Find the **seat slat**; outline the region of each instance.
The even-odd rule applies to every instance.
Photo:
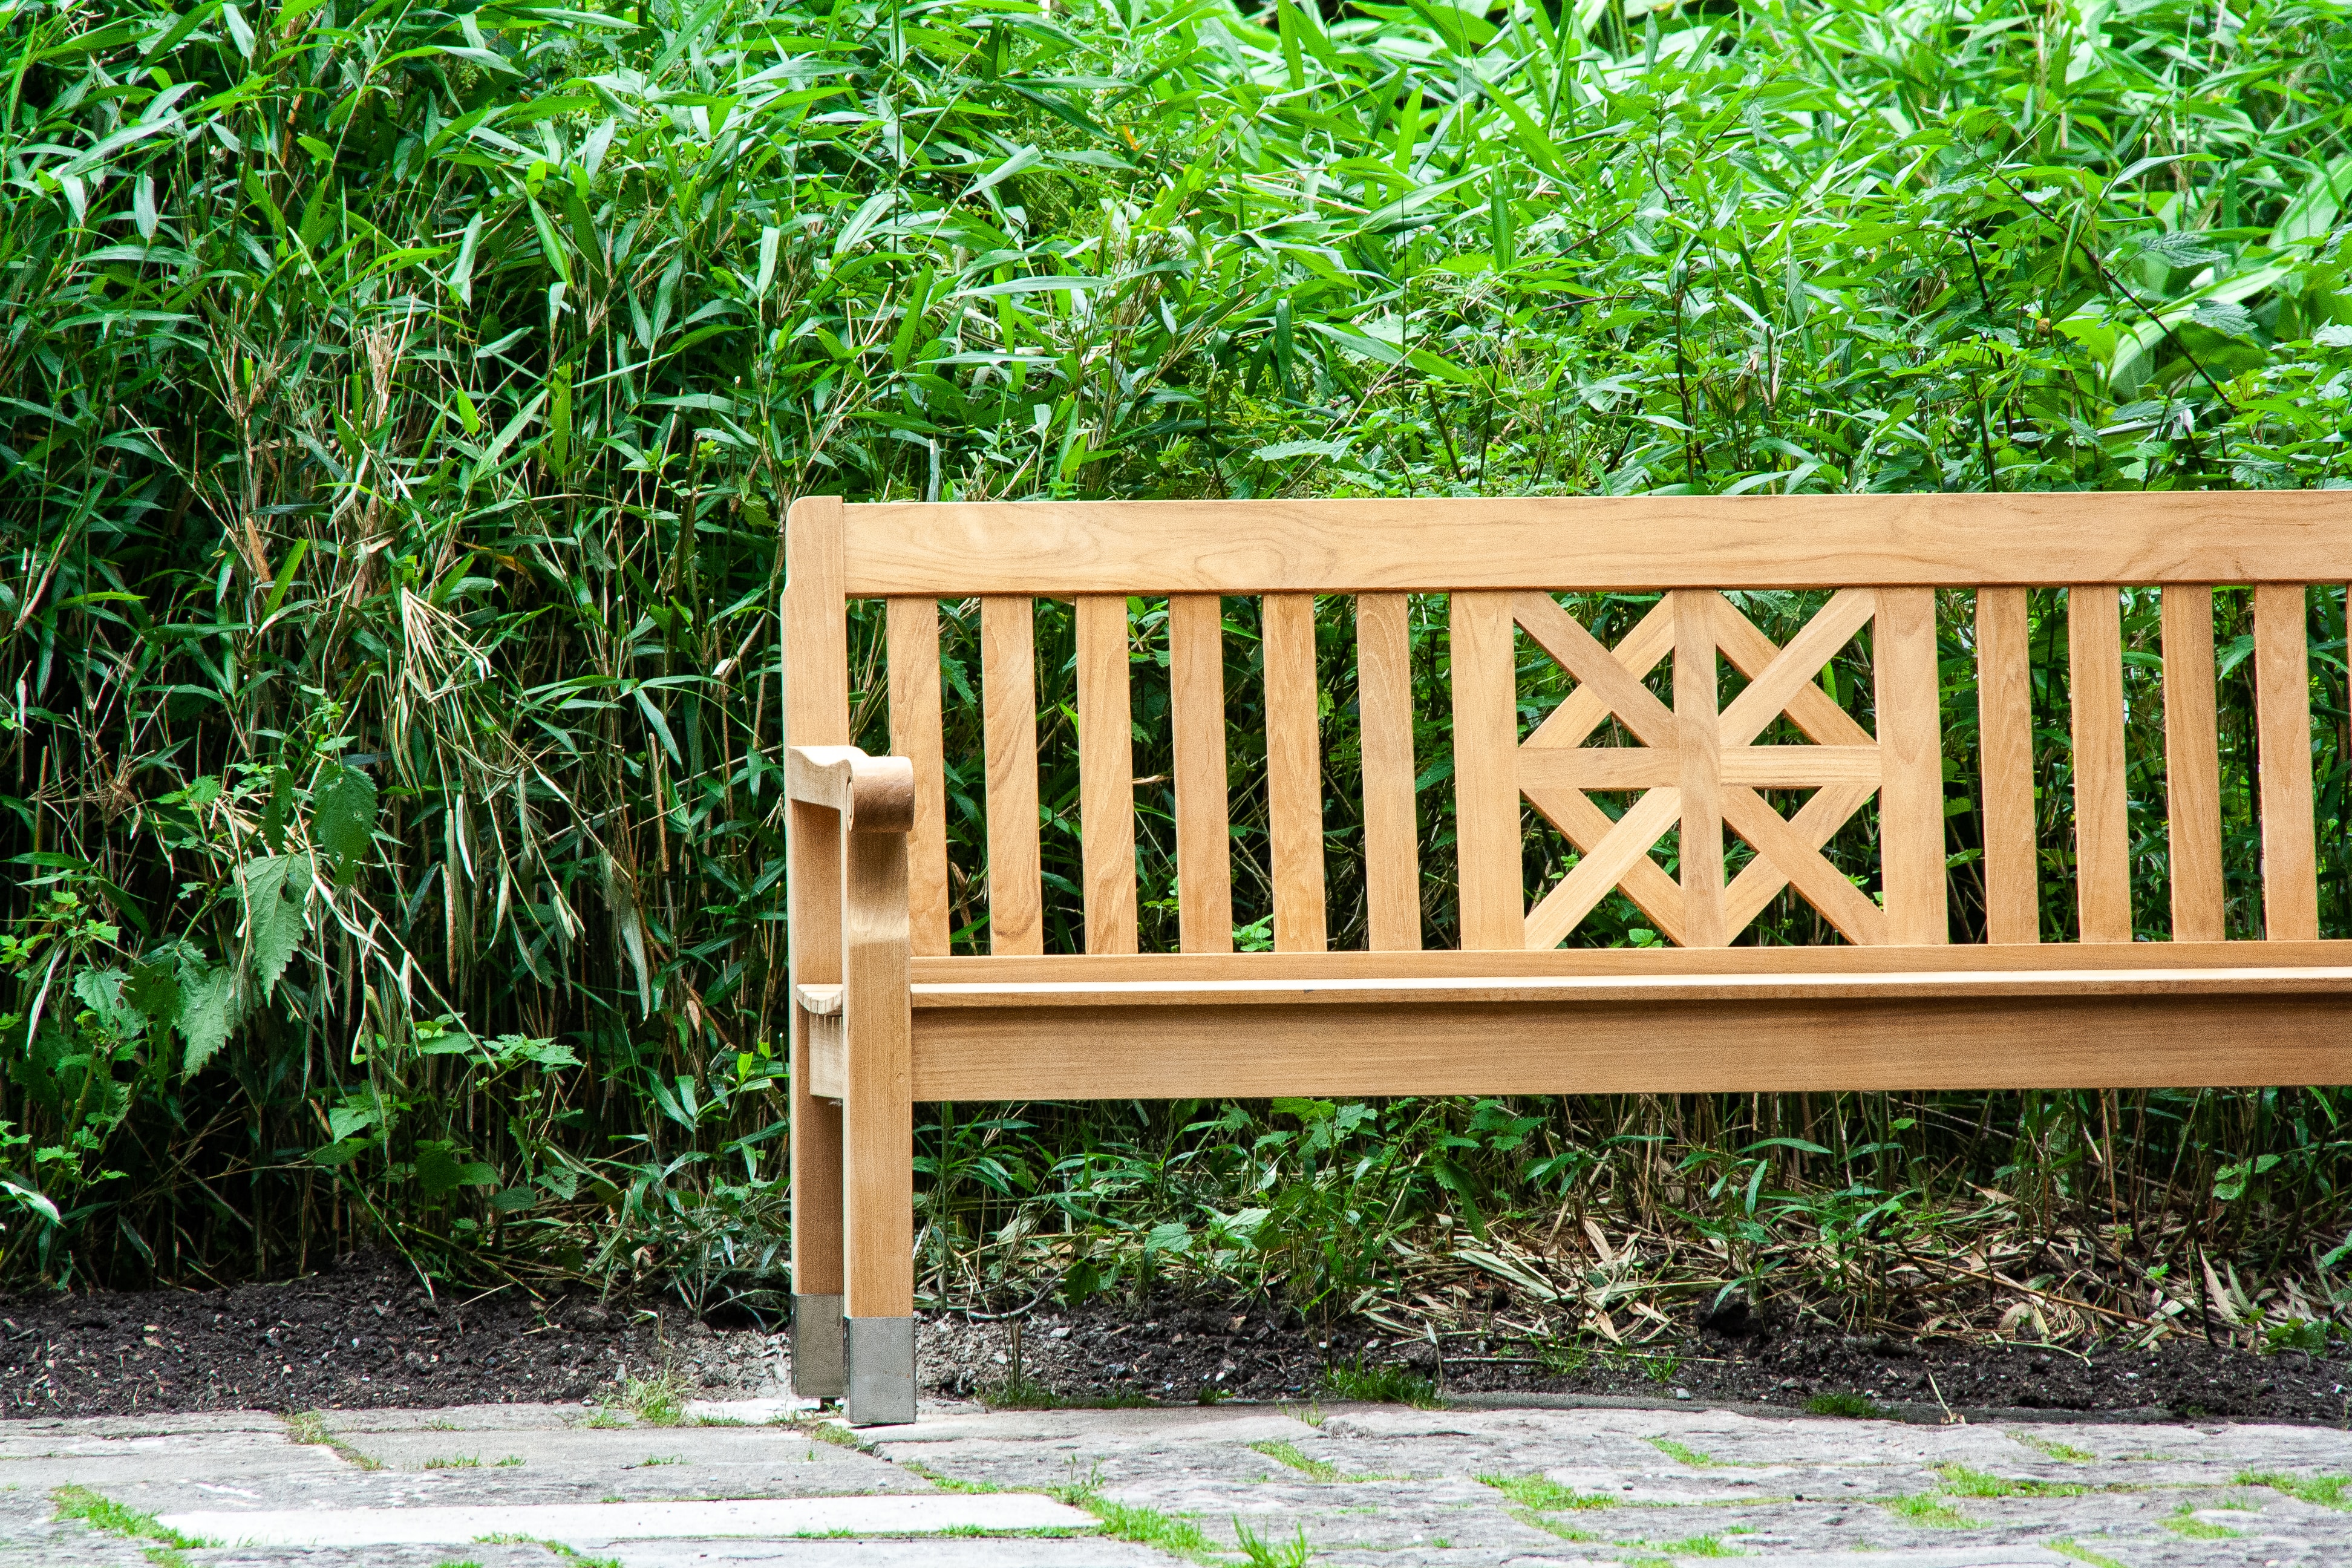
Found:
[[[2253,590],[2258,759],[2265,938],[2310,941],[2318,935],[2305,590],[2298,584],[2260,584]]]
[[[1988,941],[2001,943],[2028,943],[2039,941],[2038,857],[2033,779],[2028,589],[1984,588],[1977,595],[1978,675],[1984,876]]]
[[[2074,787],[2076,824],[2077,900],[2080,940],[2086,942],[2127,942],[2132,941],[2119,592],[2107,586],[2076,586],[2067,591]]]
[[[1319,951],[1327,945],[1326,892],[1314,595],[1267,595],[1262,602],[1261,651],[1263,658],[1275,937],[1277,952]]]
[[[896,597],[887,601],[887,626],[891,750],[913,763],[916,811],[907,849],[911,952],[927,956],[949,952],[950,924],[939,646],[939,605],[929,597]]]
[[[1515,950],[1527,941],[1517,768],[1517,736],[1512,595],[1502,593],[1456,593],[1450,601],[1450,633],[1461,947],[1466,949]],[[1604,652],[1600,656],[1612,670],[1622,671]]]
[[[1890,942],[1906,945],[1943,944],[1949,941],[1948,897],[1946,883],[1939,688],[1934,589],[1884,588],[1877,592],[1874,660],[1879,747],[1882,754],[1881,823],[1882,872]]]
[[[989,847],[988,894],[991,952],[998,953],[1037,953],[1043,951],[1042,887],[1040,874],[1033,601],[1027,597],[1004,596],[983,598],[982,636],[987,837]]]
[[[1724,851],[1718,673],[1714,606],[1721,597],[1711,589],[1674,590],[1676,638],[1674,664],[1675,725],[1680,752],[1679,787],[1681,824],[1679,855],[1686,946],[1720,947],[1727,944],[1724,906]]]
[[[1080,595],[1076,612],[1080,800],[1086,951],[1089,953],[1133,953],[1137,949],[1137,892],[1134,832],[1133,734],[1130,706],[1128,605],[1123,595]]]
[[[2161,589],[2162,644],[2170,891],[2171,937],[2174,942],[2219,942],[2225,936],[2225,901],[2221,849],[2212,590],[2210,586],[2176,584]]]
[[[1357,598],[1358,684],[1361,752],[1369,946],[1375,951],[1418,950],[1422,945],[1408,599],[1402,595],[1364,595]]]
[[[1180,943],[1184,952],[1231,952],[1233,946],[1228,783],[1225,751],[1222,601],[1217,595],[1175,595],[1169,599],[1171,711],[1176,819]]]

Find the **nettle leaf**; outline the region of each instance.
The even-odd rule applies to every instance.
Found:
[[[2165,232],[2141,237],[2139,243],[2141,253],[2158,258],[2171,268],[2186,268],[2204,265],[2221,259],[2225,253],[2210,245],[2206,237],[2193,232]]]
[[[485,1163],[462,1160],[459,1149],[452,1142],[425,1141],[417,1145],[415,1166],[418,1184],[427,1196],[439,1197],[461,1186],[494,1186],[498,1184],[496,1169]]]
[[[231,965],[207,970],[198,969],[182,975],[178,1007],[173,1021],[186,1043],[184,1074],[192,1079],[223,1047],[236,1018],[236,973]]]
[[[282,766],[273,770],[270,793],[259,823],[260,834],[273,855],[283,853],[285,833],[293,807],[295,782],[290,771]]]
[[[2227,301],[2208,300],[2199,303],[2194,312],[2194,320],[2200,324],[2230,336],[2252,339],[2257,336],[2259,328],[2254,317],[2242,305]]]
[[[238,878],[245,904],[251,963],[266,1001],[296,952],[306,928],[305,910],[311,878],[310,856],[270,856],[249,861],[239,868]]]
[[[175,967],[168,959],[153,959],[134,964],[120,992],[122,1002],[152,1023],[168,1023],[175,1016],[182,993]]]
[[[334,763],[320,788],[314,795],[312,837],[318,847],[332,859],[337,884],[348,886],[370,851],[377,812],[377,789],[373,778],[357,769]]]

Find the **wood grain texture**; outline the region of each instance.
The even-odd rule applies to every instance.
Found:
[[[836,498],[802,498],[788,510],[785,535],[787,580],[781,605],[784,742],[804,746],[848,744],[846,625],[843,506]],[[793,1078],[790,1105],[793,1290],[803,1295],[838,1295],[844,1277],[840,1108],[811,1094],[808,1019],[794,1009],[789,1044]],[[786,822],[791,974],[793,981],[839,982],[840,973],[838,816],[816,807],[788,802]]]
[[[1580,747],[1612,714],[1612,709],[1594,687],[1580,682],[1527,738],[1524,746],[1541,749]],[[1674,649],[1675,622],[1671,597],[1663,595],[1612,651],[1612,656],[1636,683],[1643,679]],[[1539,607],[1528,607],[1538,618],[1547,618]],[[1515,615],[1522,607],[1515,600]]]
[[[797,1005],[790,1010],[791,1118],[790,1163],[793,1291],[804,1295],[839,1295],[843,1279],[841,1121],[839,1106],[817,1096],[811,1016]],[[841,859],[837,814],[805,803],[787,802],[789,963],[793,984],[838,985],[841,980]]]
[[[1727,785],[1722,795],[1726,821],[1850,942],[1859,944],[1883,944],[1888,941],[1888,922],[1880,907],[1818,852],[1820,845],[1808,842],[1808,835],[1781,816],[1749,787]]]
[[[2347,497],[2328,491],[1400,500],[864,504],[849,508],[848,591],[858,595],[1097,593],[1448,592],[1466,590],[2031,585],[2341,580],[2347,573]]]
[[[2161,590],[2162,642],[2171,929],[2174,942],[2219,942],[2225,936],[2225,900],[2221,848],[2212,589],[2202,584],[2175,584]]]
[[[2253,594],[2259,790],[2263,855],[2264,934],[2270,940],[2307,941],[2318,935],[2305,589],[2302,585],[2261,584]]]
[[[1512,950],[1526,941],[1519,801],[1515,763],[1517,742],[1512,601],[1506,594],[1454,594],[1450,605],[1450,628],[1461,942],[1465,949]]]
[[[787,580],[782,600],[785,742],[797,745],[848,744],[852,739],[848,731],[846,624],[843,505],[835,498],[803,498],[789,509],[786,530]]]
[[[843,846],[843,985],[842,1205],[845,1257],[844,1310],[851,1317],[903,1316],[913,1311],[911,1026],[905,837],[851,834]]]
[[[1233,946],[1228,776],[1226,761],[1222,607],[1219,596],[1177,595],[1169,600],[1171,720],[1177,840],[1180,943],[1185,952],[1230,952]]]
[[[1528,593],[1504,597],[1515,620],[1580,683],[1579,697],[1585,689],[1645,745],[1670,750],[1679,742],[1674,711],[1649,691],[1628,664],[1604,647],[1548,594]],[[1679,642],[1680,614],[1669,604],[1670,624]]]
[[[2119,591],[2105,586],[2082,586],[2067,591],[2073,777],[2075,813],[2078,921],[2081,940],[2087,942],[2129,942],[2132,937]]]
[[[1689,885],[1675,885],[1648,858],[1649,849],[1682,816],[1679,791],[1670,787],[1651,790],[1643,795],[1591,847],[1562,879],[1525,916],[1521,942],[1528,949],[1554,949],[1605,896],[1645,861],[1675,891],[1675,910],[1684,920],[1685,946],[1703,945],[1687,941],[1687,918],[1682,913]]]
[[[1131,1010],[1116,1006],[926,1008],[917,1012],[914,1091],[919,1099],[1055,1098],[1075,1081],[1105,1098],[1815,1091],[2173,1087],[2345,1082],[2352,1079],[2352,1005],[2344,995],[2160,994],[1804,1001],[1558,1003],[1158,1007],[1150,1029],[1135,1028]]]
[[[1727,944],[1723,898],[1725,879],[1717,647],[1714,626],[1720,595],[1707,589],[1677,589],[1674,594],[1676,636],[1674,667],[1675,711],[1679,751],[1680,839],[1679,852],[1685,946],[1719,947]]]
[[[2032,698],[2030,663],[2028,589],[1984,587],[1977,594],[1977,639],[1984,882],[1989,941],[2006,944],[2035,942],[2040,936],[2039,871],[2032,750]]]
[[[1808,689],[1819,694],[1814,679],[1875,615],[1875,595],[1868,589],[1843,589],[1834,595],[1763,669],[1752,675],[1750,683],[1723,712],[1720,728],[1724,746],[1747,746]],[[1718,633],[1726,620],[1746,620],[1738,608],[1717,595],[1710,606]]]
[[[914,823],[907,850],[911,951],[927,956],[949,952],[950,918],[939,641],[939,607],[936,599],[892,598],[886,605],[891,752],[913,763],[915,795]]]
[[[1362,765],[1365,866],[1369,947],[1383,951],[1417,950],[1422,944],[1409,614],[1409,600],[1402,595],[1364,595],[1357,597],[1358,687]]]
[[[1117,595],[1084,595],[1076,600],[1076,623],[1083,889],[1086,951],[1090,953],[1133,953],[1137,948],[1137,892],[1134,832],[1133,733],[1129,689],[1129,620],[1127,599]]]
[[[1274,905],[1273,926],[1277,952],[1318,951],[1327,945],[1324,829],[1314,595],[1267,595],[1262,604],[1261,649],[1265,681],[1269,833]]]
[[[1811,679],[1792,690],[1783,711],[1808,739],[1822,746],[1874,746],[1876,740]],[[1777,665],[1782,651],[1725,600],[1718,614],[1716,633],[1721,654],[1753,681]]]
[[[1808,848],[1818,852],[1877,791],[1868,784],[1830,784],[1815,790],[1793,816],[1786,819],[1790,831]],[[1775,860],[1761,857],[1752,860],[1731,880],[1725,896],[1727,929],[1736,935],[1754,921],[1790,880]],[[1882,925],[1876,941],[1887,941]]]
[[[1642,853],[1628,857],[1612,850],[1612,864],[1622,867],[1616,882],[1667,941],[1681,946],[1685,938],[1681,885],[1647,855],[1645,845]],[[1599,853],[1620,825],[1580,791],[1528,785],[1522,773],[1522,792],[1528,801],[1572,843],[1582,857]],[[1549,912],[1529,911],[1527,942],[1530,947],[1554,947],[1592,905],[1576,906],[1579,895],[1558,895],[1561,903]],[[1671,825],[1678,807],[1678,797],[1652,809],[1665,814],[1659,833]],[[1524,746],[1520,754],[1523,767],[1528,754]]]
[[[982,654],[987,839],[989,847],[987,888],[991,952],[1003,953],[1032,953],[1043,951],[1043,917],[1040,871],[1033,603],[1029,597],[1007,596],[982,599]]]
[[[2352,968],[2352,940],[2316,942],[2022,945],[1951,944],[1929,953],[1904,946],[1742,946],[1708,950],[1679,948],[1577,948],[1509,952],[1464,952],[1175,954],[1097,959],[1079,956],[1008,957],[970,955],[913,960],[909,978],[918,985],[994,983],[1039,983],[1411,979],[1455,981],[1496,976],[1794,975],[2194,969]]]
[[[1877,720],[1884,781],[1881,789],[1881,853],[1889,942],[1899,944],[1941,944],[1948,942],[1948,897],[1946,886],[1939,683],[1934,591],[1927,588],[1894,588],[1877,594],[1874,661]]]
[[[1623,791],[1681,784],[1682,753],[1643,747],[1537,748],[1531,744],[1521,747],[1517,766],[1521,790],[1562,789]],[[1719,752],[1717,768],[1721,782],[1762,788],[1811,788],[1831,784],[1878,785],[1883,770],[1876,746],[1728,746]]]

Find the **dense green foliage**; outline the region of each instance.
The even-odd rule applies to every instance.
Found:
[[[0,437],[10,982],[0,1275],[118,1282],[276,1271],[381,1237],[442,1268],[635,1273],[707,1291],[769,1283],[782,1254],[776,534],[789,499],[2249,487],[2352,482],[2345,5],[1766,4],[1234,8],[1220,0],[640,0],[629,6],[5,3]],[[2194,1246],[2296,1280],[2295,1313],[2325,1310],[2347,1215],[2334,1094],[950,1109],[924,1132],[926,1287],[947,1299],[1189,1269],[1341,1300],[1385,1289],[1456,1223],[1514,1285],[1496,1232],[1520,1215],[1655,1238],[1600,1297],[1748,1278],[1899,1316],[1938,1226],[1979,1238],[1981,1271],[2031,1271],[2037,1313],[2078,1264],[2134,1318],[2178,1310]],[[1442,605],[1417,616],[1432,941],[1448,940]],[[1359,935],[1344,605],[1328,607],[1335,940]],[[1070,920],[1067,626],[1041,614],[1049,877]],[[2323,816],[2342,822],[2347,721],[2341,592],[2313,596]],[[2162,923],[2160,725],[2140,703],[2132,728],[2140,909]],[[2242,653],[2225,685],[2235,930],[2255,929]],[[1265,913],[1251,711],[1235,699],[1238,919]],[[2045,792],[2050,934],[2072,921],[2064,790]],[[954,820],[961,941],[973,937],[980,820],[964,790]],[[950,606],[950,725],[969,736],[974,615]],[[1972,735],[1955,724],[1953,850],[1968,905]],[[1145,794],[1146,944],[1167,935],[1167,867]],[[2352,930],[2352,863],[2328,833],[2322,900],[2330,935]],[[883,733],[874,625],[858,623],[860,735]],[[2038,708],[2045,782],[2065,779],[2064,691]],[[1138,721],[1152,722],[1156,623],[1147,604],[1137,645]],[[1803,906],[1784,898],[1753,940],[1818,940]],[[1950,684],[1968,681],[1965,595],[1946,620]],[[1249,691],[1250,607],[1235,603],[1232,690]],[[2134,680],[2152,654],[2153,597],[2133,600]],[[2056,599],[2037,604],[2037,648],[2063,668]],[[1612,906],[1590,939],[1645,941],[1629,907]],[[1807,606],[1759,598],[1749,613],[1779,637]]]

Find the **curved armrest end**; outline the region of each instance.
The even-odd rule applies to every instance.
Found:
[[[915,795],[912,760],[895,756],[872,757],[855,746],[787,747],[787,790],[791,798],[841,812],[845,831],[863,833],[907,833],[912,829]]]

